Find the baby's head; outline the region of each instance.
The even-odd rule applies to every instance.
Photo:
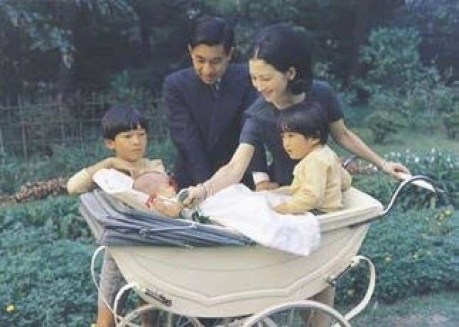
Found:
[[[176,195],[176,188],[174,183],[169,176],[163,173],[157,172],[152,171],[141,174],[134,179],[133,189],[140,191],[147,194],[151,197],[161,196],[168,198],[172,197]]]

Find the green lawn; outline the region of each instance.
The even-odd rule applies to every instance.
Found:
[[[409,149],[421,153],[428,151],[433,148],[441,149],[459,155],[459,139],[448,139],[443,131],[437,129],[435,130],[426,131],[426,133],[415,132],[407,130],[403,130],[398,134],[393,136],[384,144],[373,144],[372,147],[379,152],[384,153],[392,151],[399,151]]]
[[[375,302],[370,303],[363,313],[350,321],[353,327],[366,327],[370,326],[385,327],[447,327],[459,326],[459,291],[446,293],[431,294],[420,297],[411,297],[395,303],[391,305],[387,305]]]

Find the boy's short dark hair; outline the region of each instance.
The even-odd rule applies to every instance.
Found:
[[[230,24],[220,17],[201,16],[192,23],[189,45],[193,48],[200,44],[204,44],[210,46],[222,45],[227,53],[230,51],[234,44],[234,32]]]
[[[145,118],[137,109],[127,106],[114,106],[109,109],[104,115],[101,122],[102,131],[104,139],[114,140],[116,136],[120,133],[129,131],[135,129],[142,128],[146,130],[149,129]]]
[[[314,138],[319,139],[321,144],[325,144],[327,142],[329,130],[329,125],[323,109],[321,107],[317,102],[305,101],[290,108],[281,111],[278,121],[278,126],[281,132],[292,132],[301,134],[307,138]]]

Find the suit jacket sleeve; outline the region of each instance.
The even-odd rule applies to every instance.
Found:
[[[207,158],[203,141],[201,138],[194,119],[189,108],[184,101],[182,91],[173,78],[170,76],[166,78],[163,89],[163,96],[165,108],[168,120],[171,138],[178,150],[181,157],[186,160],[190,175],[195,183],[204,181],[211,177],[211,166]]]

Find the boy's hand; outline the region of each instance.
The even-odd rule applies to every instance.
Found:
[[[134,177],[140,173],[136,167],[131,163],[116,157],[111,157],[106,159],[107,161],[107,167],[105,168],[112,168],[125,173],[132,177]]]
[[[280,214],[288,214],[290,213],[286,204],[287,203],[281,203],[277,205],[272,207],[273,208],[271,209]]]
[[[279,184],[274,182],[268,181],[264,181],[260,182],[255,185],[255,191],[258,192],[258,191],[271,190],[275,189],[279,187]]]

